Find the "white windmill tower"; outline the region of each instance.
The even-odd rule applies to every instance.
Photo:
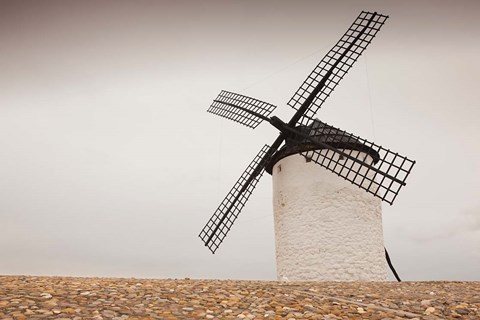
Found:
[[[392,204],[415,163],[407,158],[366,140],[324,123],[314,118],[320,107],[372,40],[388,17],[384,15],[362,11],[344,35],[319,63],[299,88],[288,104],[297,111],[287,123],[274,116],[269,117],[275,106],[249,97],[226,91],[222,91],[207,111],[254,128],[264,120],[280,130],[280,135],[270,146],[265,145],[244,172],[202,230],[199,236],[207,247],[214,253],[226,236],[265,170],[273,175],[273,194],[278,278],[291,280],[372,281],[386,281],[380,200]]]

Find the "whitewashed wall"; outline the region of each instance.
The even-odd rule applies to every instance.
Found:
[[[273,198],[276,244],[277,276],[279,280],[299,281],[306,280],[339,281],[385,281],[387,277],[387,267],[384,254],[381,212],[381,201],[365,191],[313,162],[307,162],[303,156],[296,154],[284,158],[277,162],[273,168]],[[367,161],[372,161],[371,156],[365,155]]]

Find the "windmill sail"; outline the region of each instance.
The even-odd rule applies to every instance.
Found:
[[[337,43],[326,55],[315,68],[295,93],[287,104],[297,110],[306,103],[306,110],[300,116],[299,122],[291,123],[305,125],[313,119],[319,109],[348,71],[371,42],[388,17],[384,15],[362,11],[350,27]]]
[[[316,119],[309,127],[309,141],[304,142],[312,144],[310,150],[301,152],[306,159],[314,162],[388,203],[392,204],[406,180],[415,162],[408,158],[367,140],[326,124]]]
[[[222,90],[207,111],[225,118],[235,121],[252,128],[255,128],[272,113],[276,106],[253,98],[227,91]]]
[[[272,155],[277,150],[265,145],[249,165],[214,213],[200,233],[199,236],[213,254],[223,241],[257,184],[264,172],[266,164],[270,160]]]

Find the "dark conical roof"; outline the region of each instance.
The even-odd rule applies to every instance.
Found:
[[[307,127],[306,125],[296,127],[297,130],[304,134],[309,136],[321,144],[325,144],[336,149],[345,149],[361,151],[366,153],[372,157],[374,164],[378,162],[380,158],[378,152],[361,142],[354,136],[340,129],[331,126],[315,118]],[[271,174],[274,164],[283,158],[293,154],[299,153],[312,150],[326,149],[328,147],[322,147],[321,145],[315,144],[303,137],[295,136],[287,138],[284,146],[274,154],[273,159],[266,165],[266,171]]]

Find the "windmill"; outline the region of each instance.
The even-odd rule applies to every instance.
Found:
[[[370,43],[389,17],[381,14],[362,11],[346,32],[314,69],[287,104],[297,110],[289,121],[285,122],[275,116],[270,116],[276,106],[253,98],[227,91],[221,91],[207,111],[255,129],[263,120],[268,122],[280,131],[278,138],[270,145],[265,145],[251,162],[204,227],[199,236],[213,254],[218,249],[252,193],[265,170],[272,174],[274,183],[275,224],[278,277],[305,280],[325,279],[330,280],[382,280],[385,276],[382,270],[384,265],[383,238],[381,227],[381,200],[391,205],[403,186],[415,162],[391,150],[318,120],[315,116],[322,105]],[[378,256],[381,250],[383,265],[377,262],[380,276],[359,276],[352,268],[373,270],[369,258],[364,259],[366,263],[357,266],[350,261],[351,247],[342,248],[348,229],[338,230],[337,240],[332,244],[328,238],[343,223],[336,217],[346,213],[349,226],[358,224],[359,228],[380,231],[373,244],[367,239],[352,237],[353,245],[364,245],[362,256]],[[337,190],[336,197],[341,199],[340,204],[335,204],[333,212],[322,212],[322,199],[317,204],[318,194],[325,193],[327,187]],[[336,224],[318,232],[318,227],[327,224],[321,217],[329,213],[328,220]],[[326,278],[316,275],[303,277],[299,274],[310,274],[313,268],[319,269],[322,275],[331,274]],[[306,259],[302,255],[306,244],[313,250]],[[366,204],[363,212],[357,212],[358,201]],[[347,251],[343,253],[322,252],[323,247],[329,250]],[[331,265],[341,264],[340,260],[346,260],[344,268]],[[334,255],[338,261],[328,261]],[[363,220],[371,221],[364,225]],[[310,208],[298,208],[305,205]]]

